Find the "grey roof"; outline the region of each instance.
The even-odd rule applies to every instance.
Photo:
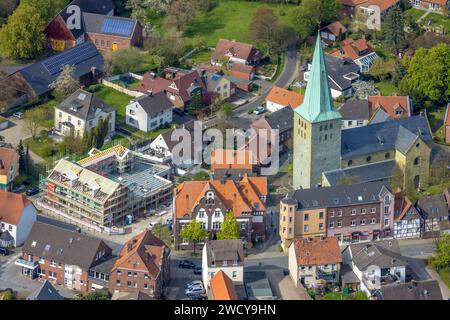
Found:
[[[369,120],[369,105],[368,100],[359,100],[355,99],[357,100],[349,100],[344,103],[338,110],[341,114],[342,118],[342,120]]]
[[[271,299],[274,297],[267,275],[265,271],[253,271],[251,272],[244,272],[245,285],[247,296],[249,300]]]
[[[62,300],[64,299],[53,286],[48,280],[45,280],[41,286],[35,291],[30,295],[28,296],[26,300]]]
[[[378,108],[375,112],[375,113],[370,120],[370,124],[382,123],[383,122],[388,121],[392,121],[395,119],[393,119],[389,116],[387,112],[385,112],[382,108]]]
[[[351,73],[358,75],[360,70],[359,66],[351,59],[344,59],[332,56],[333,55],[326,54],[325,59],[327,67],[328,76],[330,80],[330,88],[340,91],[343,91],[350,88],[352,85],[352,81],[343,77]]]
[[[350,244],[348,248],[352,254],[352,260],[355,265],[360,271],[364,271],[368,266],[375,265],[383,269],[387,268],[404,266],[408,265],[401,254],[399,245],[397,240],[393,239],[391,240],[386,240],[354,244]]]
[[[224,76],[224,77],[233,83],[238,84],[243,84],[247,85],[253,82],[251,81],[253,80],[246,80],[231,76],[227,75]]]
[[[138,103],[142,107],[149,117],[152,117],[165,110],[172,109],[172,104],[170,100],[167,96],[166,92],[162,91],[157,93],[149,95],[142,96],[133,100]]]
[[[75,265],[87,269],[94,265],[95,260],[95,256],[99,247],[102,243],[106,246],[101,239],[89,236],[50,225],[39,222],[35,222],[27,239],[23,247],[23,252],[47,259],[51,259],[57,262],[63,262],[66,264]]]
[[[82,119],[86,121],[96,118],[95,117],[97,109],[101,109],[104,113],[110,113],[115,112],[113,108],[97,97],[94,94],[81,89],[78,89],[55,108],[68,113],[74,116]]]
[[[238,265],[243,265],[244,263],[243,244],[241,239],[231,239],[229,240],[210,240],[205,243],[207,255],[208,266],[211,266],[211,262],[214,261],[217,263],[224,260],[229,261],[237,261]]]
[[[83,15],[83,20],[85,32],[91,33],[102,34],[113,35],[118,37],[127,38],[132,38],[138,22],[135,20],[127,18],[114,16],[114,17],[104,15],[100,14],[90,13],[85,12]],[[106,19],[121,21],[128,21],[133,23],[133,27],[130,29],[128,34],[126,35],[118,33],[111,33],[102,31],[104,20]]]
[[[412,281],[408,283],[395,283],[388,285],[382,286],[374,295],[377,299],[382,300],[443,300],[443,298],[439,284],[437,280],[424,280],[422,281]]]
[[[365,126],[342,130],[341,154],[343,159],[384,151],[396,149],[403,153],[407,151],[419,136],[425,142],[432,140],[432,137],[427,119],[423,114],[394,121],[388,121],[381,123],[373,124]]]
[[[345,185],[329,187],[325,187],[305,189],[301,189],[291,192],[288,196],[297,201],[298,209],[324,208],[329,207],[336,207],[354,205],[367,203],[371,203],[379,201],[379,196],[384,187],[389,190],[389,185],[385,182],[368,182],[370,183],[365,183],[350,185]]]
[[[4,230],[6,231],[0,232],[0,240],[4,242],[9,242],[14,241],[14,237],[12,236],[8,230]]]
[[[118,257],[117,256],[109,255],[111,256],[104,257],[99,260],[96,264],[96,265],[91,268],[90,270],[109,275],[111,271],[114,264]]]
[[[443,194],[438,194],[440,195],[427,196],[418,200],[417,206],[421,212],[425,219],[435,219],[441,217],[449,217],[449,212],[446,200]]]
[[[343,264],[340,271],[341,279],[343,285],[345,284],[360,283],[360,281],[359,279],[348,264]]]
[[[342,169],[338,169],[330,171],[323,172],[323,174],[331,186],[337,185],[342,178],[347,177],[359,177],[358,183],[359,183],[388,180],[387,179],[391,176],[393,171],[396,166],[396,160],[387,160],[358,166],[353,166]]]
[[[278,129],[280,133],[285,131],[290,130],[293,128],[294,110],[290,107],[285,107],[281,109],[274,112],[269,115],[265,115],[265,119],[272,129]]]
[[[59,75],[61,71],[56,73],[52,73],[43,65],[53,59],[60,59],[64,62],[60,66],[62,71],[63,65],[71,62],[66,62],[76,57],[77,61],[74,65],[74,77],[79,78],[90,73],[94,66],[99,72],[103,71],[103,67],[104,61],[102,56],[98,51],[93,44],[89,42],[86,42],[75,47],[36,63],[28,66],[18,71],[25,79],[35,92],[37,95],[41,95],[50,91],[51,91],[50,85]]]

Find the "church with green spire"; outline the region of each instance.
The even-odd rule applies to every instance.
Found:
[[[322,181],[322,172],[333,170],[340,168],[341,154],[341,115],[334,107],[328,79],[324,55],[320,39],[320,35],[318,35],[315,47],[311,70],[303,103],[295,109],[294,116],[294,122],[293,143],[294,147],[293,162],[293,186],[295,189],[304,188],[311,188],[320,185]]]

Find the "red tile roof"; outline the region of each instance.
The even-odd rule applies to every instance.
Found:
[[[355,40],[351,39],[347,39],[341,42],[341,47],[340,49],[333,52],[332,55],[337,57],[344,58],[349,58],[353,60],[355,60],[369,53],[373,51],[372,47],[371,47],[365,39],[359,39],[355,41]],[[359,52],[366,50],[368,51],[364,53],[364,55],[360,55]]]
[[[322,28],[322,30],[328,29],[331,33],[337,37],[338,36],[342,33],[345,33],[347,30],[345,26],[339,21],[336,21]]]
[[[261,201],[260,196],[267,196],[268,191],[267,178],[262,176],[258,177],[249,177],[245,174],[239,183],[232,180],[218,181],[220,180],[200,181],[186,181],[175,188],[175,205],[176,209],[175,214],[176,218],[191,217],[192,211],[208,190],[214,190],[218,196],[229,210],[233,210],[235,217],[241,216],[243,212],[264,211],[266,210],[264,203]]]
[[[159,239],[148,230],[146,230],[126,242],[121,251],[118,258],[115,262],[112,271],[116,270],[118,268],[122,268],[134,270],[148,271],[149,274],[156,278],[158,275],[162,267],[162,260],[164,256],[164,252],[166,247],[163,241]]]
[[[148,93],[150,91],[155,94],[162,91],[167,89],[167,88],[171,83],[171,81],[147,72],[147,73],[144,74],[143,79],[139,85],[139,86],[138,90],[144,93]]]
[[[409,96],[369,96],[368,99],[369,104],[370,116],[371,116],[380,108],[386,112],[390,117],[394,119],[403,118],[405,113],[407,116],[411,116],[411,111],[409,107]],[[396,110],[400,107],[403,111],[402,115],[397,115]]]
[[[342,262],[342,258],[338,241],[336,237],[329,237],[322,239],[320,237],[316,237],[312,239],[294,239],[294,243],[290,244],[294,246],[295,253],[297,260],[297,265],[313,265],[336,264]]]
[[[10,167],[12,163],[13,165],[15,161],[15,159],[18,159],[18,155],[16,151],[15,150],[10,148],[0,147],[0,175],[8,175],[10,171]],[[18,167],[14,169],[17,171]]]
[[[248,61],[249,60],[253,59],[252,55],[256,55],[258,51],[253,45],[224,39],[219,39],[214,51],[212,55],[212,60],[218,60],[222,57],[229,53],[231,53],[234,57]]]
[[[252,170],[254,165],[257,165],[252,163],[252,152],[249,150],[238,150],[218,149],[214,149],[211,154],[211,172],[220,169],[233,169]],[[242,159],[243,163],[239,163]]]
[[[22,215],[24,208],[28,206],[31,203],[23,195],[5,191],[0,189],[0,220],[9,224],[16,225],[18,224]]]
[[[396,5],[401,1],[399,0],[369,0],[365,2],[362,4],[366,7],[367,7],[371,5],[377,5],[380,9],[382,12]]]
[[[290,106],[295,109],[296,108],[303,103],[304,97],[305,96],[289,90],[275,86],[274,86],[269,93],[266,99],[266,101],[270,101],[280,105],[286,106]]]
[[[237,300],[237,296],[235,288],[231,279],[221,270],[216,273],[210,282],[211,291],[212,297],[213,295],[214,300]]]

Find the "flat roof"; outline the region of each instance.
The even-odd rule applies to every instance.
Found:
[[[274,297],[272,290],[265,271],[257,271],[253,272],[244,272],[245,285],[247,294],[249,300],[253,300],[270,299]]]

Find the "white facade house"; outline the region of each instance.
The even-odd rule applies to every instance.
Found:
[[[450,1],[429,0],[409,0],[410,4],[415,7],[427,10],[438,11],[442,10],[445,6],[450,7]]]
[[[109,117],[108,132],[108,136],[111,137],[115,130],[115,125],[116,111],[111,107],[91,93],[81,89],[79,89],[57,106],[55,108],[55,129],[57,133],[65,136],[69,135],[71,130],[73,129],[75,135],[82,136],[89,131],[97,126],[101,117],[104,120]]]
[[[210,288],[210,281],[218,271],[223,271],[234,283],[238,283],[242,284],[244,280],[244,263],[243,244],[241,239],[234,239],[232,240],[210,240],[205,243],[202,253],[202,278],[206,291],[208,292]]]
[[[165,92],[163,91],[156,94],[149,94],[132,100],[126,108],[126,124],[145,132],[152,131],[162,126],[172,123],[173,111],[172,112],[173,105]]]
[[[0,246],[7,247],[14,247],[21,246],[26,240],[37,217],[37,211],[33,204],[22,195],[0,190]]]

